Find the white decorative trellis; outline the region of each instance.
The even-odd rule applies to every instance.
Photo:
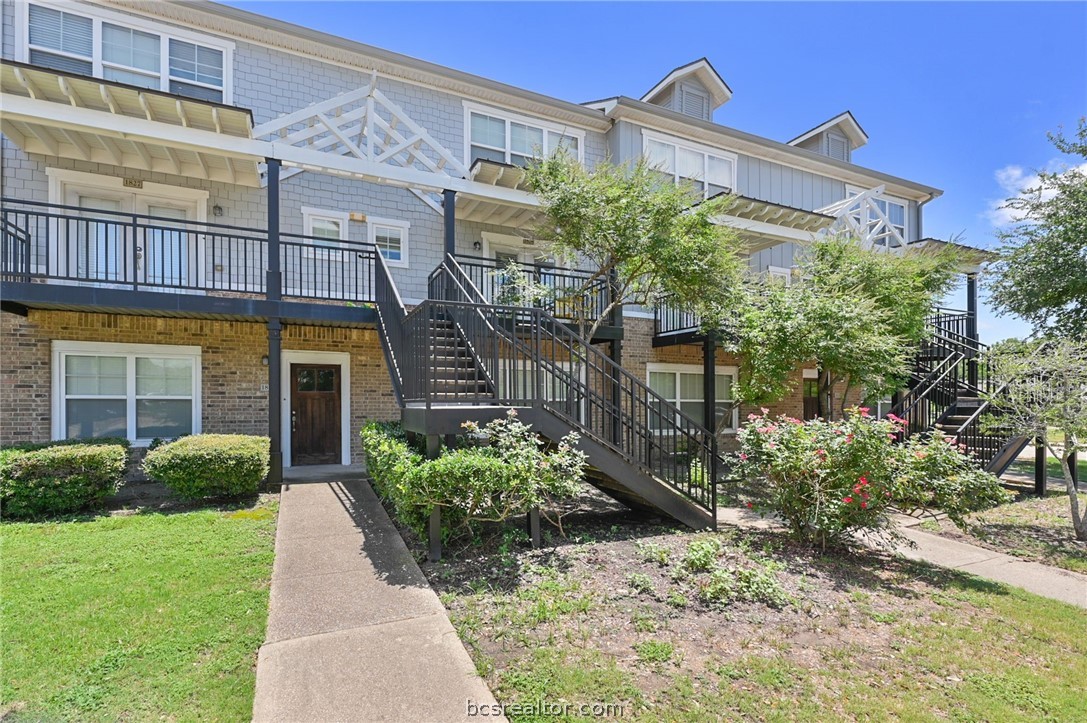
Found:
[[[863,247],[896,252],[901,252],[906,248],[907,242],[900,231],[890,220],[886,213],[877,202],[883,195],[886,186],[881,185],[822,208],[817,212],[837,218],[833,228],[840,230],[845,229],[857,236]]]
[[[470,175],[463,163],[402,109],[376,88],[376,74],[368,85],[311,105],[254,127],[252,137],[322,153],[353,157],[378,165],[386,165],[432,174],[436,177],[434,187],[441,187],[441,178],[467,179]],[[410,190],[434,210],[441,212],[440,200],[434,190],[408,186]],[[283,178],[307,170],[306,165],[298,165],[284,171]]]

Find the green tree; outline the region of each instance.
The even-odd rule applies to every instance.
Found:
[[[1036,343],[1008,343],[997,346],[991,353],[990,363],[1000,391],[988,396],[995,413],[985,422],[1021,436],[1029,436],[1042,443],[1060,462],[1069,498],[1071,515],[1076,538],[1087,542],[1087,515],[1081,510],[1079,497],[1073,483],[1071,460],[1072,452],[1087,452],[1087,343],[1066,339],[1055,339]],[[1063,446],[1056,444],[1054,430],[1063,433]]]
[[[869,397],[881,397],[903,387],[917,349],[925,334],[925,319],[954,284],[959,256],[950,247],[909,250],[902,254],[865,249],[849,236],[828,236],[808,245],[793,284],[787,286],[767,280],[752,280],[748,286],[748,294],[732,330],[733,348],[741,358],[741,380],[737,396],[750,403],[768,402],[786,395],[795,384],[794,373],[799,366],[814,362],[820,369],[820,397],[822,414],[833,417],[843,413],[849,389],[862,388]]]
[[[717,197],[703,202],[690,185],[677,185],[654,169],[644,157],[630,166],[601,162],[590,170],[562,151],[527,168],[525,183],[541,202],[544,217],[537,232],[560,260],[587,266],[592,272],[585,281],[559,291],[558,301],[573,312],[582,336],[590,340],[611,313],[626,305],[651,305],[668,296],[679,306],[698,312],[712,325],[719,323],[722,315],[737,302],[744,263],[738,254],[740,243],[735,230],[714,221],[732,203],[729,197]],[[594,290],[609,282],[615,291],[601,314],[592,299]]]
[[[1004,207],[1014,212],[1019,221],[1010,228],[1000,232],[999,260],[991,266],[990,301],[998,314],[1014,314],[1041,328],[1047,328],[1064,335],[1087,340],[1087,174],[1084,167],[1039,172],[1037,185],[1008,200]],[[1087,160],[1087,118],[1081,118],[1074,139],[1066,138],[1062,133],[1048,134],[1058,151]]]

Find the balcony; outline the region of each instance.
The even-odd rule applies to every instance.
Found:
[[[527,263],[522,262],[513,264],[525,283],[520,283],[508,264],[504,264],[494,259],[458,255],[457,260],[464,272],[485,299],[491,304],[540,308],[561,321],[575,323],[580,315],[589,320],[594,320],[603,316],[611,300],[611,288],[607,277],[597,277],[589,270],[568,269],[551,264]],[[588,287],[588,292],[579,300],[573,297],[576,290]],[[615,326],[615,313],[610,311],[606,326]],[[538,293],[525,293],[525,286],[530,287]]]
[[[297,315],[303,306],[325,305],[326,309],[302,315],[355,322],[371,315],[351,306],[373,303],[377,249],[369,244],[280,233],[278,247],[281,263],[282,301],[268,297],[267,272],[271,247],[266,230],[114,211],[5,199],[0,214],[0,270],[5,306],[20,305],[30,308],[79,308],[142,313],[211,314],[243,318],[266,317],[268,303],[282,303]]]

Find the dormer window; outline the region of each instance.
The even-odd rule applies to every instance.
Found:
[[[849,142],[844,136],[834,133],[826,133],[825,140],[826,155],[837,160],[846,161],[850,161],[850,151]]]
[[[233,44],[181,30],[165,29],[142,19],[96,8],[71,12],[72,6],[41,2],[26,5],[25,45],[16,49],[23,54],[18,59],[43,67],[216,102],[229,102],[229,71]]]
[[[644,153],[651,164],[664,174],[672,177],[676,183],[685,182],[690,184],[707,198],[723,193],[731,193],[735,186],[736,155],[683,142],[673,138],[643,131],[645,142]]]
[[[705,120],[708,116],[708,107],[709,101],[707,95],[688,85],[681,85],[679,92],[679,105],[678,110],[686,115]]]

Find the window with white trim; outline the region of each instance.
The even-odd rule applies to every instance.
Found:
[[[656,393],[679,408],[684,413],[699,423],[704,425],[704,374],[701,366],[695,365],[661,364],[651,363],[647,365],[648,385]],[[738,408],[734,408],[734,397],[733,388],[737,378],[737,368],[717,366],[715,386],[716,393],[715,406],[718,425],[728,415],[726,431],[735,431],[738,427]],[[663,421],[651,413],[649,423],[651,430],[660,431],[664,426]]]
[[[368,235],[369,242],[375,246],[390,266],[408,267],[408,236],[410,224],[404,221],[369,217],[367,221]]]
[[[873,202],[887,218],[892,228],[900,235],[904,242],[909,242],[906,210],[908,205],[908,201],[885,195],[873,198]],[[883,221],[873,212],[864,215],[868,218],[859,218],[863,213],[859,210],[854,210],[853,215],[856,222],[860,225],[874,224]],[[861,194],[864,189],[847,185],[846,189],[847,197],[853,197]]]
[[[548,156],[561,147],[565,148],[573,158],[581,160],[583,134],[560,127],[517,116],[507,115],[495,110],[467,106],[468,146],[468,166],[481,159],[521,166],[527,165],[531,160],[540,156]]]
[[[848,140],[843,136],[836,133],[827,133],[825,136],[825,149],[826,155],[837,160],[850,161],[850,149]]]
[[[172,93],[202,100],[228,102],[227,81],[232,44],[188,37],[180,32],[163,32],[145,22],[108,12],[72,12],[72,6],[33,3],[27,6],[25,59],[31,64]]]
[[[735,189],[736,156],[720,151],[713,151],[700,147],[681,143],[672,139],[643,132],[644,140],[644,153],[649,162],[666,176],[671,177],[676,183],[685,182],[690,184],[707,198],[723,193],[730,193]]]
[[[309,208],[303,207],[304,234],[312,245],[334,247],[339,246],[340,242],[348,239],[349,214],[345,212]]]
[[[200,347],[178,347],[136,344],[131,345],[85,342],[54,342],[54,385],[56,436],[67,439],[86,439],[106,437],[124,437],[135,443],[145,443],[156,438],[171,438],[199,432],[200,413],[199,406]]]
[[[774,283],[779,283],[785,286],[790,286],[792,281],[792,269],[783,267],[773,266],[768,266],[766,272],[768,280]]]

